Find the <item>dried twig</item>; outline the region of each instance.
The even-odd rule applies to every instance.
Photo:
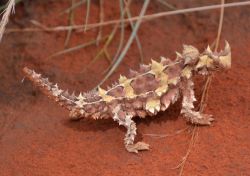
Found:
[[[124,30],[125,26],[123,22],[122,22],[124,18],[125,12],[127,12],[128,18],[132,17],[128,15],[130,11],[129,12],[129,7],[132,2],[132,0],[124,1],[125,5],[125,7],[123,10],[123,0],[120,0],[120,6],[121,12],[120,10],[121,14],[120,16],[121,18],[121,32],[120,36],[121,34],[120,40],[117,51],[116,52],[110,65],[104,72],[105,73],[109,71],[112,67],[115,62],[116,62],[122,48],[124,41]],[[131,22],[130,24],[133,30],[133,23]],[[137,36],[136,34],[136,38],[137,40]],[[140,49],[139,51],[141,51]]]
[[[15,0],[9,0],[7,6],[7,7],[4,11],[4,13],[2,19],[0,23],[0,40],[1,42],[5,29],[7,24],[9,20],[10,13],[12,12],[14,13],[15,4]]]
[[[85,72],[92,64],[96,62],[99,57],[104,54],[105,56],[111,64],[109,65],[112,65],[112,60],[109,53],[108,52],[108,47],[111,43],[112,42],[117,31],[119,27],[119,23],[117,23],[114,27],[108,38],[108,40],[107,40],[102,48],[97,54],[91,62],[86,66],[82,72]],[[123,44],[124,32],[124,25],[121,25],[121,34],[120,41],[117,52],[118,53],[121,47],[122,42]],[[120,6],[121,16],[122,20],[125,12],[123,9],[123,5],[122,0],[120,0]],[[113,57],[115,58],[117,56]],[[113,59],[114,62],[115,59]]]
[[[145,13],[147,8],[150,1],[151,0],[145,0],[141,11],[139,17],[140,17],[136,23],[133,31],[132,32],[132,33],[129,38],[124,48],[116,62],[111,69],[104,78],[98,85],[99,86],[105,82],[118,66],[123,59],[131,45],[133,40],[134,40],[136,34],[138,29],[139,29],[140,23],[141,25],[141,20]]]
[[[180,168],[179,176],[181,176],[183,172],[184,168],[185,165],[188,158],[190,154],[192,149],[194,146],[198,136],[198,130],[197,126],[194,126],[192,130],[192,134],[188,148],[188,149],[185,155],[182,159],[182,161],[175,167],[171,169],[178,169]]]
[[[90,10],[90,8],[91,0],[87,0],[87,10],[86,14],[85,23],[84,32],[86,32],[89,18]]]
[[[71,30],[68,30],[65,41],[64,45],[65,49],[68,45],[69,41],[71,37],[72,32],[72,28]],[[72,10],[74,9],[70,10],[69,17],[69,25],[74,25],[74,10]],[[75,0],[72,0],[71,3],[71,7],[73,7],[75,3]]]
[[[157,0],[157,1],[171,10],[176,10],[176,8],[172,5],[164,0]]]
[[[183,172],[185,164],[189,155],[191,151],[192,147],[194,147],[195,142],[198,134],[198,130],[197,126],[195,126],[192,133],[192,138],[191,138],[188,150],[186,154],[183,158],[182,162],[176,167],[174,168],[180,168],[179,176],[181,176]],[[208,91],[211,84],[213,74],[212,76],[212,74],[208,76],[203,90],[201,100],[199,106],[199,111],[202,113],[204,110],[206,103],[205,103],[207,99],[208,95]],[[218,48],[219,43],[222,27],[224,15],[224,5],[225,1],[223,0],[221,0],[221,6],[220,19],[217,36],[215,47],[215,52]]]
[[[30,20],[30,23],[34,25],[42,30],[46,31],[46,30],[50,29],[48,27],[35,20]]]
[[[139,38],[137,34],[135,37],[135,38],[138,49],[140,56],[141,63],[145,62],[144,61],[143,53],[141,43]],[[128,17],[128,19],[132,18],[132,16],[130,12],[129,8],[126,8],[126,12]],[[133,21],[130,20],[130,25],[132,29],[133,31],[134,29],[134,25]]]
[[[81,73],[85,72],[88,68],[98,60],[100,56],[104,54],[106,57],[109,63],[110,62],[111,64],[111,58],[109,56],[107,49],[110,44],[111,43],[118,28],[118,25],[116,25],[113,29],[112,31],[107,38],[107,39],[103,47],[102,48],[91,61],[81,72]]]
[[[70,13],[70,11],[71,11],[78,7],[86,2],[86,0],[82,0],[74,4],[74,6],[72,6],[69,8],[63,11],[60,15],[64,13]]]
[[[3,4],[0,8],[0,12],[1,11],[7,8],[8,4],[8,3],[4,5]],[[15,5],[16,5],[22,1],[23,0],[15,0]]]
[[[153,20],[157,18],[168,16],[172,15],[189,13],[193,12],[209,10],[217,9],[222,7],[226,8],[239,6],[243,6],[250,5],[250,1],[245,1],[247,2],[241,2],[227,3],[223,5],[219,4],[218,5],[214,5],[199,7],[183,9],[172,11],[162,12],[149,15],[145,15],[141,18],[141,22]],[[101,26],[105,26],[119,23],[122,21],[118,20],[112,20],[101,23],[96,23],[85,25],[62,26],[60,26],[47,28],[47,30],[45,30],[34,28],[16,29],[12,29],[6,30],[6,33],[17,32],[37,32],[41,31],[52,32],[57,32],[69,30],[74,29],[81,29],[87,27],[85,28],[90,29],[95,28]],[[139,19],[141,17],[137,16],[129,19],[124,19],[123,23],[127,23],[131,21],[135,21]]]
[[[218,29],[216,41],[215,50],[216,52],[218,49],[219,43],[221,35],[222,28],[223,24],[224,14],[224,7],[221,7],[220,16],[219,26]],[[221,4],[224,5],[225,4],[225,0],[221,0]]]
[[[124,39],[124,27],[125,29],[124,23],[123,21],[125,12],[128,7],[129,9],[129,6],[132,0],[129,1],[129,4],[128,2],[124,8],[123,5],[124,7],[123,0],[120,0],[120,12],[121,26],[121,30],[120,39],[119,43],[118,48],[115,55],[114,56],[112,62],[110,66],[114,65],[113,64],[117,59],[117,58],[119,55],[123,45]]]
[[[191,127],[186,127],[186,128],[178,130],[174,133],[172,134],[150,134],[148,133],[142,135],[147,136],[158,138],[162,138],[175,136],[189,129]]]
[[[66,54],[80,49],[87,47],[96,43],[96,40],[92,40],[92,41],[86,43],[80,44],[82,45],[77,45],[77,46],[66,49],[58,52],[48,57],[49,58],[50,58]],[[101,37],[100,41],[107,39],[108,36],[106,36],[102,38]]]
[[[103,23],[104,19],[104,13],[103,0],[99,0],[100,10],[99,16],[100,20],[100,23]],[[99,44],[99,42],[102,36],[102,26],[100,26],[99,29],[96,41],[96,45],[98,46]]]
[[[206,104],[205,103],[208,96],[208,91],[211,84],[213,74],[212,74],[208,76],[206,81],[202,95],[202,96],[200,103],[199,110],[201,113],[204,109]],[[219,26],[218,29],[217,36],[215,44],[215,46],[214,50],[217,51],[218,49],[219,44],[220,40],[221,33],[223,24],[224,14],[224,8],[223,6],[221,7],[220,16]],[[221,4],[224,5],[225,1],[226,0],[221,0]]]

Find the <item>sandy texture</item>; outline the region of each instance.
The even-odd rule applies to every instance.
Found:
[[[5,35],[0,47],[0,85],[0,170],[2,176],[26,176],[65,175],[69,176],[88,175],[178,175],[179,169],[170,169],[178,165],[187,150],[191,136],[188,130],[175,136],[157,139],[143,134],[149,133],[158,134],[172,134],[188,126],[183,118],[179,117],[180,102],[178,102],[167,111],[156,116],[145,119],[136,119],[139,134],[137,140],[141,139],[151,145],[151,150],[137,155],[129,153],[124,149],[123,140],[125,129],[111,120],[101,120],[97,121],[85,120],[74,122],[68,120],[68,112],[49,100],[32,86],[27,80],[21,81],[23,77],[21,70],[23,66],[28,66],[48,76],[53,82],[57,82],[65,89],[80,91],[86,91],[94,87],[103,77],[102,73],[108,66],[107,60],[103,57],[83,72],[84,69],[98,51],[97,47],[93,46],[58,57],[47,59],[51,54],[63,49],[66,32],[54,33],[35,32],[33,33],[18,33]],[[211,127],[199,127],[197,140],[184,169],[183,175],[210,175],[245,176],[250,174],[250,151],[249,122],[250,112],[249,108],[250,92],[249,86],[250,74],[249,70],[250,64],[250,7],[244,7],[226,9],[222,35],[222,46],[224,39],[228,40],[232,48],[232,69],[223,73],[216,73],[212,82],[205,112],[213,115],[216,120]],[[174,58],[176,50],[181,50],[183,43],[197,46],[202,50],[215,39],[219,20],[219,10],[167,17],[148,22],[142,24],[139,32],[146,63],[152,58],[157,58],[162,55]],[[49,25],[67,25],[66,15],[57,15],[71,4],[65,0],[60,3],[48,0],[38,2],[30,2],[26,10],[26,6],[21,4],[16,9],[16,15],[7,27],[30,26],[29,20],[34,19]],[[129,68],[137,69],[140,61],[139,53],[134,42],[125,59],[107,84],[118,78],[120,73],[124,74],[128,73]],[[97,30],[84,33],[74,33],[71,39],[70,46],[80,44],[96,38]],[[119,15],[118,4],[105,1],[105,19],[117,19]],[[203,1],[193,0],[175,3],[178,9],[218,3],[217,1]],[[97,1],[93,1],[89,23],[98,21],[98,10]],[[148,13],[160,12],[168,9],[155,2],[151,2]],[[196,94],[199,100],[204,82],[199,76],[195,81]],[[77,8],[76,13],[76,24],[83,23],[84,18],[83,8]],[[142,5],[140,1],[135,1],[132,5],[132,15],[138,14],[138,10]],[[110,53],[115,53],[119,37],[118,35],[109,48]],[[105,27],[103,32],[107,34],[113,29]],[[126,37],[130,33],[130,28],[126,27]]]

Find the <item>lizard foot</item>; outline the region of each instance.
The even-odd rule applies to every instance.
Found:
[[[212,118],[212,115],[204,114],[199,114],[199,116],[192,117],[191,122],[191,123],[199,125],[211,125],[211,122],[214,121],[214,118]]]
[[[134,153],[138,153],[138,151],[147,150],[149,150],[149,144],[147,144],[143,142],[138,142],[135,144],[130,144],[126,146],[127,151],[130,152]]]

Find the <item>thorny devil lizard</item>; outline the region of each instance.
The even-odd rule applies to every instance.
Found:
[[[57,102],[61,106],[66,107],[70,112],[69,117],[74,120],[83,118],[100,119],[111,118],[128,129],[124,139],[125,147],[127,151],[137,153],[141,150],[149,150],[149,145],[143,142],[138,142],[134,144],[134,140],[136,135],[136,125],[132,118],[136,116],[143,118],[148,115],[152,116],[161,111],[165,111],[171,103],[175,103],[180,96],[183,95],[181,113],[187,120],[193,124],[206,125],[210,125],[214,119],[210,115],[204,114],[194,110],[193,102],[196,101],[194,94],[192,77],[196,74],[207,75],[213,71],[227,69],[231,67],[231,50],[229,44],[226,42],[224,50],[219,52],[212,52],[209,46],[203,53],[199,53],[198,49],[190,45],[184,45],[183,53],[177,53],[177,57],[175,61],[161,57],[161,61],[159,62],[152,60],[152,63],[148,65],[140,65],[139,73],[130,69],[130,77],[120,76],[119,82],[106,90],[99,87],[97,90],[86,93],[80,93],[80,96],[71,95],[66,91],[59,89],[57,84],[53,84],[46,78],[42,78],[41,75],[26,67],[23,70],[27,77],[47,95]]]

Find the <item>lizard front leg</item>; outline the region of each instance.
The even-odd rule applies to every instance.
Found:
[[[197,111],[194,111],[193,109],[194,107],[193,102],[196,101],[194,94],[193,85],[194,85],[192,80],[189,79],[184,81],[183,84],[181,88],[183,97],[182,103],[182,107],[181,112],[187,120],[193,124],[204,125],[210,125],[213,120],[212,115],[203,114]]]
[[[143,142],[138,142],[134,144],[134,140],[136,135],[136,125],[134,121],[132,120],[132,116],[123,111],[119,105],[113,110],[113,119],[119,123],[119,125],[123,125],[127,130],[124,140],[125,148],[126,148],[128,152],[138,153],[138,151],[145,150],[149,150],[149,144],[147,144]]]

